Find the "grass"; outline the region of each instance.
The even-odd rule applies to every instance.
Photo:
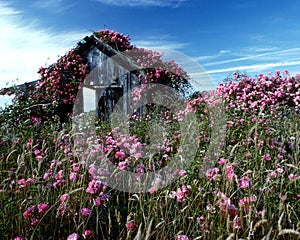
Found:
[[[177,128],[166,128],[171,134],[164,134],[163,140],[150,160],[137,157],[135,153],[142,153],[141,146],[151,141],[151,134],[163,134],[162,129],[151,129],[152,123],[144,119],[131,122],[130,128],[135,137],[124,134],[112,134],[109,126],[98,122],[95,127],[83,124],[79,135],[70,125],[51,120],[34,125],[28,122],[20,123],[18,127],[11,128],[8,135],[4,120],[1,128],[0,183],[0,239],[23,239],[67,239],[72,233],[76,233],[80,239],[160,239],[201,239],[300,239],[300,159],[300,127],[299,114],[288,107],[279,108],[272,112],[245,113],[237,110],[227,110],[224,116],[226,132],[224,141],[218,149],[219,157],[211,169],[203,173],[201,170],[205,161],[209,161],[207,154],[212,135],[211,120],[207,114],[207,110],[202,104],[197,111],[198,127],[197,133],[198,147],[189,167],[185,169],[177,169],[176,176],[167,186],[160,187],[162,183],[153,184],[153,191],[139,192],[124,192],[114,189],[106,180],[104,172],[108,169],[104,160],[108,159],[117,165],[125,161],[128,170],[136,171],[139,166],[144,172],[152,172],[159,167],[169,166],[169,159],[177,159],[181,148],[185,149],[192,139],[177,137]],[[180,120],[172,118],[163,124],[180,124]],[[44,211],[38,208],[41,203],[48,204]],[[87,207],[92,213],[86,215],[81,211]],[[68,196],[67,200],[62,200],[63,195]],[[189,128],[185,126],[187,133]]]

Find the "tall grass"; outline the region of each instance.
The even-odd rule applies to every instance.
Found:
[[[168,185],[162,188],[156,185],[146,193],[128,193],[116,190],[104,182],[99,171],[105,171],[105,166],[93,165],[94,159],[107,159],[119,166],[120,162],[127,161],[125,165],[128,170],[135,171],[143,162],[145,172],[155,171],[146,161],[125,151],[122,144],[139,154],[138,144],[146,144],[151,138],[148,133],[155,133],[155,129],[149,129],[150,123],[146,119],[132,121],[130,127],[132,136],[116,135],[113,139],[110,127],[105,124],[96,122],[95,132],[91,132],[90,126],[83,125],[80,133],[74,131],[71,126],[52,119],[35,125],[27,122],[20,123],[18,127],[12,128],[7,132],[7,124],[2,120],[1,136],[0,175],[0,239],[70,239],[232,239],[300,239],[300,159],[300,128],[299,113],[289,106],[283,106],[271,111],[251,111],[247,113],[241,110],[228,108],[225,116],[226,134],[218,162],[203,174],[201,168],[204,162],[209,160],[206,155],[211,141],[211,120],[208,116],[206,106],[197,104],[198,128],[198,150],[189,168],[177,170],[178,178]],[[181,146],[189,144],[190,139],[170,138],[166,137],[164,148],[153,157],[156,167],[162,167],[168,165],[167,159],[177,154]],[[178,121],[172,119],[163,124],[174,123],[178,125]],[[178,134],[177,130],[170,128],[171,133]],[[78,138],[78,134],[84,137]]]

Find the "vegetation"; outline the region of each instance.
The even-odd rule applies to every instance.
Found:
[[[41,79],[37,87],[25,98],[23,93],[16,94],[14,105],[1,111],[0,154],[0,239],[211,239],[300,239],[300,142],[300,123],[299,118],[300,76],[292,76],[286,71],[272,75],[259,74],[255,79],[236,73],[214,91],[186,100],[182,112],[173,112],[165,107],[148,106],[151,111],[146,117],[132,116],[130,120],[117,128],[113,128],[107,123],[100,122],[94,117],[95,113],[80,115],[81,123],[75,130],[71,122],[57,115],[57,107],[72,106],[72,99],[88,71],[84,62],[76,55],[76,51],[71,51],[50,68],[40,70]],[[173,62],[166,62],[175,70],[169,73],[154,67],[147,70],[145,76],[140,76],[141,81],[160,82],[176,89],[179,83],[185,84],[188,79],[183,70]],[[112,46],[124,51],[133,49],[128,37],[108,30],[94,34]],[[108,180],[124,180],[121,173],[132,173],[135,180],[146,187],[146,191],[126,192],[114,188]],[[219,114],[224,121],[217,134],[224,135],[224,141],[213,150],[220,153],[215,160],[209,153],[209,147],[214,141],[214,117]],[[169,184],[158,175],[148,188],[143,176],[165,168],[172,166]],[[149,51],[149,58],[165,64],[158,53]],[[196,116],[194,124],[187,124],[183,119],[189,115]],[[198,143],[195,152],[185,154],[194,140]],[[186,168],[179,168],[186,165],[172,165],[173,160],[178,163],[179,159],[189,163]],[[215,161],[209,169],[202,168],[206,162]],[[70,61],[74,64],[70,69]]]

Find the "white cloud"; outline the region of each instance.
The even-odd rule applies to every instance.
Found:
[[[149,6],[168,7],[177,7],[179,6],[184,2],[188,0],[95,0],[97,1],[108,5],[123,6],[137,7],[144,6]]]
[[[33,3],[33,6],[41,9],[56,13],[61,13],[67,10],[74,5],[72,4],[74,3],[68,3],[64,0],[46,0],[48,1],[42,0],[38,0]]]
[[[300,49],[300,48],[291,48],[293,49],[289,49],[277,51],[271,51],[263,53],[251,55],[246,56],[227,60],[218,61],[207,63],[204,65],[207,66],[218,65],[244,61],[246,60],[265,61],[284,60],[293,60],[296,56],[299,57]],[[259,49],[255,52],[261,52],[261,49]]]
[[[154,50],[164,49],[168,49],[177,50],[185,47],[189,44],[177,42],[164,40],[138,40],[133,43],[138,47],[141,48],[151,49]]]
[[[56,33],[52,28],[43,28],[37,24],[37,20],[35,21],[28,22],[22,17],[22,13],[17,9],[15,9],[6,4],[0,2],[0,28],[2,33],[0,37],[0,87],[6,86],[6,83],[10,84],[15,83],[17,84],[32,81],[38,79],[39,76],[37,72],[41,66],[45,66],[46,63],[51,64],[57,60],[59,56],[62,56],[86,35],[91,33],[77,31],[77,32]]]
[[[221,50],[220,49],[219,54],[226,54],[230,53],[230,50]]]
[[[286,67],[300,65],[300,60],[294,60],[296,61],[291,61],[277,62],[261,64],[247,65],[243,65],[234,67],[224,68],[212,70],[207,71],[206,73],[210,74],[221,73],[225,73],[237,71],[237,70],[242,71],[247,70],[250,72],[260,73],[259,72],[259,71],[277,68],[280,67]]]

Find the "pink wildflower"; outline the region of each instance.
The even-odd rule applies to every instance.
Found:
[[[134,221],[131,221],[129,222],[125,225],[128,230],[132,230],[135,229],[135,225]]]
[[[34,209],[35,209],[35,206],[31,206],[30,208],[29,206],[23,214],[24,219],[28,219],[28,218],[32,217]]]
[[[229,167],[228,165],[226,169],[227,171],[227,176],[229,181],[233,180],[234,176],[235,176],[234,171],[234,166],[233,165],[229,165]]]
[[[226,163],[226,159],[222,158],[220,158],[218,162],[220,165],[224,165]]]
[[[241,228],[241,222],[240,217],[238,217],[236,216],[232,222],[231,223],[230,225],[232,227],[230,228],[237,229]]]
[[[67,237],[67,240],[79,240],[80,238],[80,236],[78,234],[74,233],[73,233]]]
[[[206,177],[209,179],[217,180],[218,178],[219,169],[217,168],[213,168],[206,171]]]
[[[84,216],[91,216],[92,214],[91,210],[88,208],[82,208],[81,210],[81,214]]]
[[[84,233],[85,236],[90,236],[92,232],[91,230],[85,230]]]
[[[189,237],[185,235],[178,235],[177,240],[189,240]]]
[[[49,209],[49,205],[44,203],[40,203],[39,205],[38,203],[38,211],[39,213],[43,213],[47,211]]]
[[[69,197],[69,195],[67,194],[63,194],[60,198],[60,199],[62,202],[63,204]]]
[[[245,188],[249,188],[250,186],[250,181],[249,177],[245,176],[241,178],[239,182],[239,184],[240,188],[245,189]]]
[[[18,236],[17,236],[13,239],[16,240],[25,240],[25,238]]]
[[[264,160],[269,161],[271,160],[270,155],[269,153],[263,155]]]

